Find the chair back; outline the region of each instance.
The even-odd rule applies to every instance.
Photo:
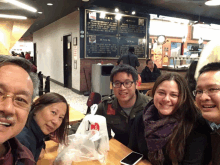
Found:
[[[95,92],[91,92],[87,101],[87,107],[88,105],[87,113],[90,113],[90,107],[94,104],[99,104],[101,101],[101,95],[100,94]]]
[[[152,90],[148,90],[146,93],[146,96],[154,97],[152,95]]]

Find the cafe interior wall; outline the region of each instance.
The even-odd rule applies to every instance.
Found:
[[[77,38],[79,41],[79,19],[80,15],[78,10],[64,17],[35,32],[33,34],[33,43],[36,43],[37,51],[36,49],[37,57],[37,64],[38,72],[40,71],[46,76],[50,76],[51,80],[61,85],[65,84],[64,83],[63,50],[63,36],[70,35],[72,36],[72,89],[78,91],[80,90],[80,55],[79,57],[80,44],[77,42],[77,46],[73,45],[73,38]],[[75,67],[74,63],[75,65],[74,60],[78,61],[77,62]]]

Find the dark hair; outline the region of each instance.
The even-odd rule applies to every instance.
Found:
[[[131,74],[134,82],[135,82],[135,84],[138,79],[138,74],[135,68],[129,65],[125,64],[121,64],[116,66],[112,69],[110,77],[110,81],[113,82],[113,78],[116,74],[120,72],[124,72],[128,74],[128,75]]]
[[[192,95],[192,91],[195,90],[196,86],[196,81],[194,77],[196,68],[197,66],[198,61],[193,61],[190,65],[189,69],[188,69],[186,74],[185,77],[186,80],[190,91]]]
[[[12,56],[16,56],[16,54],[13,50],[11,53],[12,53]]]
[[[199,72],[199,76],[203,73],[211,71],[220,71],[220,62],[212,62],[214,63],[209,63],[201,68]]]
[[[191,132],[194,125],[199,115],[199,112],[194,103],[194,101],[187,86],[187,84],[184,78],[180,75],[176,73],[165,73],[158,77],[156,81],[152,90],[152,94],[154,98],[155,92],[156,90],[161,83],[165,81],[174,81],[177,83],[179,92],[179,96],[177,104],[172,115],[170,115],[168,119],[172,117],[172,118],[176,118],[178,120],[178,124],[177,126],[170,137],[168,142],[166,146],[166,151],[169,155],[170,159],[174,162],[177,162],[182,160],[184,156],[184,150],[187,138]]]
[[[24,69],[29,75],[32,81],[34,90],[33,93],[32,99],[36,97],[38,93],[39,87],[39,81],[38,76],[34,73],[33,73],[31,69],[32,69],[32,64],[28,61],[23,58],[18,57],[14,56],[4,55],[0,55],[0,67],[6,64],[10,63],[18,66]]]
[[[151,59],[147,59],[146,61],[146,65],[148,65],[148,62],[153,60]]]
[[[134,51],[134,47],[129,47],[129,52],[133,53]]]
[[[25,58],[24,52],[21,52],[21,53],[20,57]]]
[[[67,143],[67,139],[68,130],[67,130],[69,123],[69,106],[65,98],[57,93],[46,93],[38,98],[37,100],[33,102],[27,121],[26,126],[29,127],[31,120],[33,120],[34,113],[40,110],[41,110],[51,104],[56,103],[64,102],[66,105],[67,106],[66,113],[62,122],[59,128],[54,132],[56,137],[58,138],[59,142],[66,144]]]

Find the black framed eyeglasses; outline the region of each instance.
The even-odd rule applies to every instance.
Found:
[[[118,88],[120,88],[123,83],[123,85],[125,88],[130,88],[134,82],[133,81],[129,81],[121,82],[117,81],[112,83],[113,87]]]
[[[214,95],[220,91],[220,88],[210,88],[206,90],[195,90],[192,92],[195,97],[201,97],[203,93],[208,93],[206,94],[210,96]]]

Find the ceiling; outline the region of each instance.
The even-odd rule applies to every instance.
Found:
[[[15,6],[8,3],[3,3],[4,0],[0,0],[0,14],[11,14],[28,16],[26,17],[36,19],[35,23],[31,26],[29,30],[25,33],[23,37],[27,37],[34,32],[63,17],[76,10],[78,10],[78,7],[101,7],[112,8],[119,7],[120,10],[136,10],[137,14],[157,14],[169,16],[173,16],[193,20],[198,20],[200,16],[201,21],[209,23],[213,23],[220,24],[220,6],[211,7],[204,5],[205,0],[91,0],[88,2],[83,2],[80,0],[17,0],[29,5],[35,8],[39,11],[43,12],[43,14],[33,13],[20,8]],[[47,6],[47,3],[53,3],[53,6]]]

